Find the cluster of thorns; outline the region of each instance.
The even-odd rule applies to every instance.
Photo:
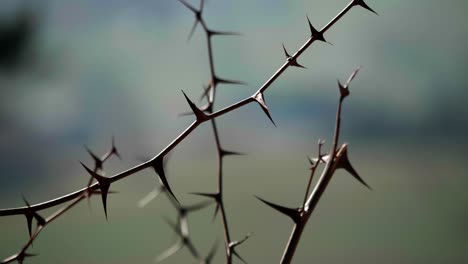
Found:
[[[214,202],[216,206],[214,216],[220,215],[223,227],[224,246],[226,259],[226,263],[231,264],[234,255],[245,264],[246,261],[237,253],[236,248],[247,240],[250,234],[239,240],[233,240],[230,235],[223,196],[223,161],[226,156],[243,155],[238,152],[228,150],[222,146],[215,119],[220,116],[253,102],[257,103],[276,127],[264,98],[264,92],[289,66],[306,68],[297,62],[301,54],[315,41],[327,42],[324,35],[333,25],[355,6],[359,6],[375,13],[363,0],[353,0],[336,16],[320,30],[313,27],[309,19],[307,19],[310,32],[310,36],[304,45],[292,56],[283,45],[283,49],[286,59],[284,63],[253,95],[220,110],[214,111],[215,98],[218,85],[244,83],[219,77],[215,71],[212,44],[213,37],[227,35],[238,35],[238,33],[213,30],[207,26],[203,16],[204,6],[204,0],[200,0],[198,9],[183,0],[177,0],[195,15],[195,21],[190,31],[188,39],[189,41],[199,24],[202,28],[206,38],[208,52],[210,79],[209,83],[204,87],[201,99],[206,99],[207,104],[199,108],[182,92],[191,110],[189,114],[195,116],[195,120],[191,124],[157,155],[129,169],[108,177],[104,176],[103,164],[113,156],[120,157],[113,137],[111,149],[100,158],[86,147],[94,162],[93,170],[81,163],[90,176],[86,187],[55,199],[32,205],[23,197],[26,206],[0,210],[0,216],[22,215],[26,217],[29,234],[29,239],[17,253],[5,259],[0,263],[23,262],[26,258],[36,256],[28,252],[34,241],[45,227],[80,202],[95,195],[101,195],[105,215],[107,220],[107,197],[112,183],[148,168],[153,168],[159,178],[160,185],[139,202],[139,206],[143,207],[161,193],[165,194],[178,213],[176,222],[166,219],[167,224],[172,228],[179,238],[174,245],[157,257],[157,261],[161,261],[171,256],[183,248],[187,248],[193,257],[201,263],[211,263],[216,253],[217,241],[206,256],[202,256],[191,241],[188,223],[188,214],[203,209]],[[189,206],[180,204],[170,187],[164,170],[170,151],[174,148],[201,124],[210,121],[213,132],[217,151],[218,172],[217,177],[217,190],[213,192],[205,192],[193,193],[211,200]],[[360,68],[356,68],[344,85],[338,81],[340,95],[336,117],[334,135],[331,148],[328,154],[323,152],[324,141],[319,140],[317,158],[309,158],[311,170],[303,202],[298,208],[288,208],[256,197],[270,207],[290,218],[294,223],[291,235],[283,253],[281,263],[290,263],[293,257],[305,226],[331,179],[337,169],[344,169],[365,186],[369,187],[354,169],[348,158],[347,151],[347,143],[338,147],[341,121],[342,104],[345,98],[350,95],[349,86],[350,82],[354,79]],[[66,203],[72,202],[46,218],[40,215],[39,211]],[[320,164],[324,165],[323,170],[313,189],[311,190],[313,178]],[[37,225],[33,230],[33,221]]]

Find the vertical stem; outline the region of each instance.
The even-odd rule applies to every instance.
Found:
[[[295,224],[291,233],[288,243],[284,252],[280,263],[282,264],[286,264],[291,263],[293,257],[295,253],[299,241],[303,232],[305,226],[305,222],[301,222],[296,224]]]
[[[295,253],[296,249],[301,237],[304,228],[307,223],[309,218],[316,207],[318,203],[326,189],[333,175],[342,156],[346,151],[347,145],[343,145],[337,152],[335,162],[331,162],[332,159],[328,162],[316,186],[309,197],[304,207],[300,222],[295,225],[291,233],[291,235],[283,255],[283,259],[281,261],[282,264],[290,263]]]
[[[217,201],[217,205],[219,208],[219,213],[221,214],[221,218],[224,232],[225,247],[226,253],[226,259],[228,264],[232,263],[232,256],[229,245],[231,242],[226,213],[224,205],[223,194],[223,156],[221,152],[222,150],[218,130],[216,124],[215,119],[211,119],[211,122],[215,140],[217,152],[218,166],[218,188],[217,192],[219,196],[219,201]]]

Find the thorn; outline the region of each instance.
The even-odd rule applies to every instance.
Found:
[[[282,44],[283,50],[287,59],[289,60],[291,57],[291,56],[287,51],[284,45],[285,44]]]
[[[218,84],[224,84],[241,85],[246,85],[246,83],[241,81],[230,80],[217,77],[218,76],[214,76],[213,81],[214,85],[212,86],[216,86]]]
[[[337,167],[337,168],[344,169],[349,173],[357,180],[362,184],[368,188],[369,190],[373,190],[372,189],[359,175],[355,170],[351,164],[349,160],[347,152],[347,148],[345,147],[341,156],[341,157],[338,162]]]
[[[291,66],[297,67],[300,68],[307,69],[307,68],[298,63],[297,60],[292,60],[291,62]]]
[[[89,155],[91,156],[95,163],[95,169],[98,170],[102,170],[103,166],[102,160],[96,155],[92,152],[88,146],[84,145],[85,148]]]
[[[278,205],[267,201],[257,196],[254,196],[262,202],[281,213],[289,217],[296,223],[298,223],[301,219],[301,217],[299,209],[295,208],[290,208]]]
[[[177,0],[181,3],[191,11],[194,13],[195,17],[195,21],[192,27],[188,37],[187,41],[191,41],[190,40],[198,24],[202,19],[201,14],[202,16],[203,6],[203,0],[201,0],[200,5],[200,10],[198,10],[194,7],[187,3],[186,1],[182,0]]]
[[[263,93],[256,93],[252,98],[256,100],[259,104],[263,110],[264,112],[276,128],[276,125],[271,116],[269,112],[268,106],[266,104],[263,97]]]
[[[19,253],[8,258],[2,261],[4,262],[1,263],[11,263],[11,262],[16,260],[19,264],[22,264],[24,262],[25,258],[33,257],[39,255],[37,254],[31,254],[23,251]]]
[[[91,176],[99,182],[97,183],[104,182],[102,183],[110,184],[109,182],[109,178],[103,177],[105,176],[100,175],[97,173],[88,168],[84,163],[80,162],[80,163]]]
[[[111,184],[103,184],[102,186],[100,182],[101,195],[102,201],[105,214],[106,220],[108,220],[107,205],[107,196],[109,191],[110,185]]]
[[[340,81],[338,79],[338,84],[340,92],[341,97],[342,99],[348,96],[349,96],[350,92],[349,91],[349,86],[352,81],[356,76],[359,72],[362,67],[360,66],[353,71],[345,84],[346,85],[342,85]]]
[[[207,33],[209,37],[218,36],[239,36],[242,35],[238,32],[221,31],[219,31],[207,29]]]
[[[183,0],[177,0],[181,3],[194,13],[200,12],[197,10],[192,6],[185,1]]]
[[[215,255],[218,248],[219,241],[217,240],[216,240],[212,247],[207,256],[204,260],[204,264],[211,264],[212,261]]]
[[[221,148],[219,151],[221,157],[228,156],[237,156],[246,155],[243,153],[237,152],[225,150]]]
[[[115,141],[115,137],[113,134],[112,139],[112,145],[111,152],[109,152],[117,157],[121,160],[122,159],[120,154],[116,146]]]
[[[111,183],[109,178],[104,177],[93,171],[81,162],[80,161],[81,164],[90,175],[95,179],[96,179],[99,184],[104,211],[106,219],[107,220],[108,220],[107,207],[107,197]]]
[[[25,214],[25,215],[27,222],[29,235],[31,238],[32,234],[32,220],[35,219],[37,223],[38,226],[43,226],[46,224],[46,220],[41,216],[34,210],[31,207],[29,203],[26,199],[24,195],[22,193],[22,198],[24,202],[28,208],[28,210]]]
[[[189,194],[195,195],[211,198],[215,200],[216,201],[220,201],[220,193],[203,193],[197,192],[193,192]]]
[[[160,180],[162,184],[167,190],[171,195],[177,203],[179,203],[177,199],[171,189],[167,180],[164,170],[164,157],[158,157],[152,162],[152,166],[158,175]]]
[[[29,210],[27,211],[26,211],[25,215],[27,222],[28,230],[30,238],[32,235],[32,225],[33,215],[33,211],[30,211],[30,205],[25,198],[23,194],[22,193],[22,197],[24,202],[27,206]]]
[[[214,221],[215,220],[220,208],[221,198],[221,194],[219,193],[200,193],[194,192],[196,193],[191,193],[189,194],[201,196],[213,199],[216,201],[216,205],[213,216],[212,221]]]
[[[354,0],[353,3],[354,6],[358,5],[377,15],[379,15],[379,14],[368,6],[364,1],[365,0]]]
[[[25,214],[25,215],[27,222],[28,230],[30,239],[32,236],[32,222],[33,218],[32,214],[28,213]]]
[[[197,20],[195,20],[193,25],[188,36],[187,41],[188,42],[190,41],[192,37],[199,22],[198,18]]]
[[[191,109],[195,115],[198,121],[201,123],[207,120],[207,115],[194,104],[188,97],[183,90],[182,92],[189,105]]]
[[[283,43],[282,45],[283,49],[288,62],[290,62],[288,63],[292,66],[303,68],[307,68],[303,66],[298,63],[297,60],[288,53]]]
[[[186,212],[194,212],[202,209],[212,204],[214,202],[210,201],[206,201],[196,204],[190,206],[182,207],[180,208],[185,209]]]
[[[246,264],[248,263],[244,260],[246,259],[244,259],[234,250],[231,251],[233,255],[234,255],[242,262]]]
[[[324,37],[323,33],[314,28],[308,16],[306,15],[308,22],[311,33],[311,36],[315,38],[316,40],[325,42],[330,44],[332,43],[327,42],[325,38]]]
[[[234,241],[229,243],[229,247],[231,250],[232,254],[233,254],[240,260],[244,263],[248,263],[235,251],[235,248],[245,242],[251,235],[251,233],[248,233],[242,240],[238,241]]]
[[[215,221],[219,211],[220,211],[220,203],[218,202],[217,201],[215,209],[213,213],[212,222],[213,222]]]
[[[199,99],[200,101],[204,99],[205,98],[207,98],[209,102],[210,100],[209,100],[210,98],[209,97],[213,86],[211,84],[207,84],[209,85],[203,86],[203,92]],[[210,105],[208,102],[207,106],[211,106]],[[207,109],[208,111],[208,108]]]
[[[291,59],[290,61],[290,65],[296,67],[307,69],[306,67],[298,63],[296,59]]]

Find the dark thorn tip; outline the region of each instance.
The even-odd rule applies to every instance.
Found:
[[[323,33],[314,28],[308,16],[306,15],[308,21],[309,27],[311,34],[311,36],[315,38],[317,40],[331,44],[325,39]]]
[[[180,202],[178,201],[170,187],[165,174],[164,169],[164,157],[158,157],[153,161],[152,165],[155,171],[158,175],[161,182],[166,189],[171,195],[178,204]]]
[[[183,90],[181,90],[183,94],[191,109],[195,115],[198,121],[202,122],[206,120],[207,120],[207,115],[194,104],[185,93]]]
[[[379,16],[379,14],[367,5],[364,1],[365,0],[354,0],[353,3],[355,6],[358,5],[371,12]]]
[[[256,198],[265,204],[279,212],[289,217],[296,223],[300,221],[300,214],[298,209],[285,207],[265,200],[257,196],[255,196]]]
[[[263,93],[259,93],[255,95],[254,95],[253,99],[256,100],[264,112],[273,124],[276,128],[277,127],[274,121],[271,116],[269,111],[268,106],[267,106],[263,96]]]

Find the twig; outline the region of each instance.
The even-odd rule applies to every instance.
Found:
[[[324,141],[318,141],[319,149],[317,158],[311,160],[312,166],[312,171],[306,193],[306,198],[303,204],[300,208],[288,208],[268,202],[260,198],[260,200],[269,206],[292,219],[294,224],[289,240],[283,254],[281,262],[283,264],[291,263],[292,259],[294,255],[304,229],[310,217],[323,194],[336,170],[337,169],[345,169],[360,182],[367,187],[369,187],[356,172],[349,161],[347,154],[347,144],[343,144],[340,148],[337,148],[339,141],[339,137],[341,129],[341,125],[342,105],[344,100],[349,94],[349,84],[358,72],[360,67],[353,72],[345,85],[338,82],[340,97],[337,110],[334,135],[330,154],[326,156],[322,155],[321,150]],[[311,194],[309,196],[309,189],[312,176],[320,163],[326,163],[325,167]]]

